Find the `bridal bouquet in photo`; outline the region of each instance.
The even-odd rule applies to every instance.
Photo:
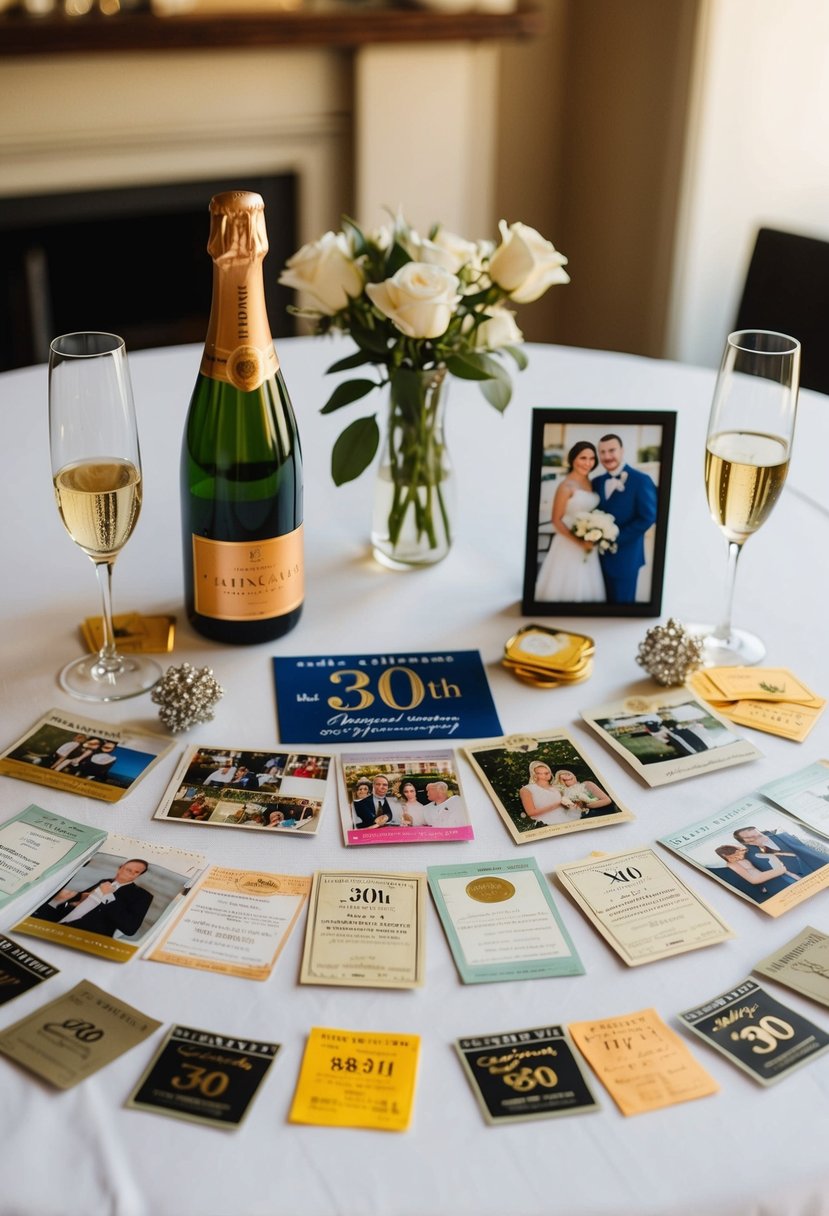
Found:
[[[358,350],[333,364],[327,372],[340,373],[372,366],[372,378],[361,375],[338,384],[322,409],[327,415],[389,385],[385,449],[380,462],[372,538],[375,556],[387,566],[402,568],[433,563],[445,556],[451,543],[451,494],[453,479],[443,434],[447,376],[477,381],[486,400],[501,412],[508,406],[513,386],[502,357],[509,356],[520,370],[526,366],[522,334],[508,305],[534,302],[552,285],[568,282],[565,257],[537,231],[521,223],[500,222],[500,241],[469,241],[435,224],[424,237],[399,215],[388,225],[368,234],[347,218],[340,233],[329,232],[290,257],[278,281],[301,292],[304,303],[294,312],[313,321],[318,334],[339,331],[351,336]],[[382,436],[375,413],[351,422],[336,440],[332,453],[332,476],[338,486],[357,477],[372,463]]]
[[[571,532],[579,539],[589,543],[601,553],[615,553],[617,549],[616,541],[619,534],[619,528],[613,515],[607,512],[599,510],[586,511],[576,515],[571,526]],[[585,550],[585,561],[591,550]]]

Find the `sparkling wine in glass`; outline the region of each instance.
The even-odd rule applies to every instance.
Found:
[[[71,662],[59,674],[60,685],[73,696],[90,701],[119,700],[145,692],[159,680],[162,671],[155,662],[141,655],[120,655],[115,648],[112,619],[111,578],[114,561],[132,533],[140,511],[142,496],[141,464],[131,384],[124,340],[114,334],[81,331],[59,337],[51,343],[49,365],[49,420],[52,473],[57,506],[69,535],[94,563],[102,598],[103,644],[99,652]]]
[[[728,541],[728,582],[725,609],[719,624],[694,627],[705,636],[705,662],[709,665],[751,665],[762,661],[766,648],[756,635],[732,627],[732,612],[737,566],[743,544],[767,519],[779,497],[787,476],[795,422],[799,382],[800,344],[796,339],[772,331],[748,330],[732,333],[727,339],[713,399],[706,440],[705,479],[709,511]]]

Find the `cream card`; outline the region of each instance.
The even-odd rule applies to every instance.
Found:
[[[426,874],[412,874],[342,871],[321,871],[314,874],[300,979],[300,983],[383,988],[413,988],[423,985],[425,969],[425,922]]]
[[[801,994],[829,1007],[829,935],[808,925],[794,938],[755,965],[754,970]]]

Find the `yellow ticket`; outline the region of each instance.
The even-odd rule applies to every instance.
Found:
[[[791,671],[781,668],[735,667],[707,668],[705,674],[708,679],[719,691],[720,698],[731,701],[748,700],[811,703],[815,700],[815,694],[793,675]]]
[[[709,677],[705,670],[700,670],[691,674],[688,679],[688,683],[695,692],[710,704],[717,708],[729,705],[729,701],[723,696],[719,689]]]
[[[792,741],[803,742],[821,716],[825,702],[819,699],[819,707],[781,702],[771,703],[752,700],[741,701],[731,704],[722,711],[735,723],[764,731]]]
[[[409,1126],[413,1104],[421,1037],[416,1035],[313,1027],[309,1035],[288,1120],[295,1123],[404,1132]]]
[[[719,1087],[712,1077],[699,1065],[679,1036],[666,1025],[653,1008],[593,1022],[570,1023],[568,1029],[580,1050],[623,1114],[628,1117],[717,1093]]]

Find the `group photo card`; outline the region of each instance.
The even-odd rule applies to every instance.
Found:
[[[313,877],[300,977],[300,983],[358,987],[370,987],[399,989],[421,987],[425,980],[425,911],[427,883],[425,873],[390,873],[343,871],[317,871]]]
[[[597,1111],[599,1107],[566,1030],[560,1026],[549,1026],[491,1035],[481,1035],[457,1040],[454,1046],[486,1122],[493,1125],[513,1123]]]
[[[456,755],[452,749],[425,749],[415,752],[386,751],[340,754],[339,802],[345,845],[417,843],[468,840],[474,835],[461,785]]]
[[[676,415],[667,411],[533,410],[522,613],[526,615],[659,616],[661,607]]]
[[[281,1044],[231,1037],[175,1024],[169,1031],[150,1064],[126,1103],[128,1108],[166,1115],[205,1125],[233,1130],[241,1125],[280,1048]]]
[[[829,886],[829,838],[817,835],[792,816],[753,792],[706,818],[659,839],[660,843],[768,915],[777,917]]]
[[[474,650],[435,652],[401,651],[390,654],[331,655],[273,658],[280,740],[284,744],[329,744],[470,738],[502,731],[479,652]]]
[[[14,927],[15,931],[118,962],[127,962],[147,944],[198,878],[205,865],[205,858],[199,854],[158,845],[113,833],[108,835],[98,851],[57,890]]]
[[[429,886],[462,982],[471,983],[518,980],[584,974],[584,968],[558,911],[547,883],[533,858],[517,860],[428,867]]]
[[[646,1009],[629,1014],[569,1024],[568,1029],[577,1046],[624,1116],[631,1116],[665,1108],[679,1103],[713,1095],[719,1091],[719,1086],[690,1052],[680,1037],[664,1022],[655,1009]]]
[[[755,965],[753,970],[829,1008],[829,935],[811,926],[806,926],[796,937]]]
[[[634,816],[618,799],[605,779],[566,731],[556,730],[539,736],[517,735],[480,741],[465,748],[465,753],[485,788],[515,843],[524,844],[548,837],[632,820]]]
[[[262,750],[257,751],[193,744],[184,754],[155,814],[155,818],[185,823],[315,835],[320,823],[332,759],[331,755],[294,751]]]
[[[55,874],[64,867],[76,866],[102,843],[108,833],[53,813],[32,804],[0,825],[0,909],[35,885]]]
[[[150,1036],[161,1026],[161,1022],[146,1015],[132,1006],[88,981],[82,981],[67,992],[0,1032],[0,1051],[16,1063],[57,1088],[65,1090],[84,1080]],[[90,1033],[78,1034],[82,1028]]]
[[[42,718],[20,739],[0,755],[0,774],[107,802],[116,802],[126,795],[135,785],[173,745],[173,740],[136,729],[84,719],[53,709]]]
[[[146,954],[149,960],[262,981],[269,979],[279,955],[296,924],[309,894],[311,878],[211,866]]]
[[[657,693],[636,695],[581,712],[582,718],[613,751],[627,763],[648,786],[655,787],[759,758],[761,754],[756,747],[733,732],[729,724],[716,714],[712,708],[685,689],[665,690]]]
[[[748,978],[730,990],[678,1015],[682,1024],[724,1055],[763,1086],[772,1085],[829,1050],[829,1034],[772,996],[753,979]]]
[[[597,930],[628,966],[636,966],[721,942],[735,936],[729,926],[647,846],[617,853],[595,855],[556,867],[556,877]]]

